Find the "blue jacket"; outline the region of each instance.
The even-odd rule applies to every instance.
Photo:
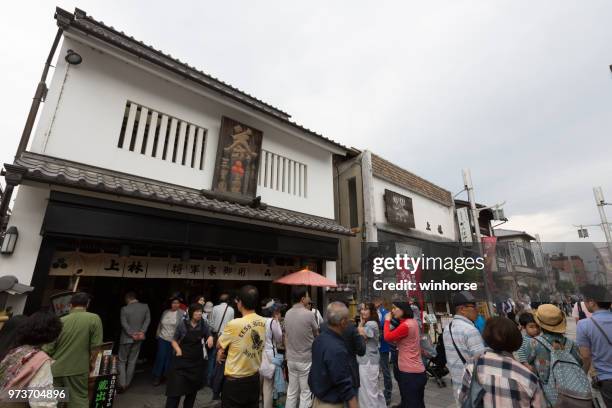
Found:
[[[379,351],[382,353],[386,353],[390,352],[390,347],[389,343],[384,340],[384,327],[385,317],[387,313],[390,313],[382,306],[380,306],[378,310],[378,311],[380,315],[379,323],[380,333],[380,346]]]
[[[350,365],[347,363],[351,357],[348,352],[344,338],[326,327],[322,327],[321,334],[315,338],[312,347],[312,363],[309,374],[308,381],[311,392],[320,400],[332,404],[342,403],[348,401],[357,395],[358,390],[353,385],[353,380]]]

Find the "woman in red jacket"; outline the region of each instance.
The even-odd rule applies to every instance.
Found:
[[[398,351],[398,363],[400,375],[399,385],[401,398],[401,408],[424,408],[424,392],[427,378],[421,356],[420,339],[418,324],[414,317],[410,304],[406,302],[397,302],[394,306],[390,313],[387,313],[384,328],[384,340],[395,343]]]

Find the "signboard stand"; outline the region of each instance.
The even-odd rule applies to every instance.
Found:
[[[117,382],[117,365],[118,359],[116,355],[112,355],[113,342],[106,342],[92,349],[89,380],[89,394],[90,408],[112,408],[116,392]]]

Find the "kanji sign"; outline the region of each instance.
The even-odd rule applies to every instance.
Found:
[[[56,252],[49,272],[49,276],[71,276],[75,274],[83,276],[100,276],[134,278],[159,278],[237,280],[274,280],[281,277],[284,273],[296,271],[294,267],[288,266],[271,266],[260,263],[233,263],[225,261],[194,260],[184,261],[176,258],[146,257],[139,256],[121,257],[116,254],[86,254],[74,252]]]

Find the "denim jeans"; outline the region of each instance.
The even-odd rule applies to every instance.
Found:
[[[387,405],[391,399],[392,395],[392,383],[390,369],[389,361],[390,357],[390,352],[380,352],[380,361],[379,365],[382,372],[384,383],[384,395]]]
[[[164,376],[169,367],[170,360],[172,355],[172,348],[171,343],[158,337],[158,346],[157,353],[153,370],[153,376],[158,379]]]
[[[218,348],[214,347],[213,348],[208,350],[208,362],[207,377],[205,383],[206,386],[212,387],[212,381],[214,374],[214,370],[216,362],[216,353],[217,349]]]

